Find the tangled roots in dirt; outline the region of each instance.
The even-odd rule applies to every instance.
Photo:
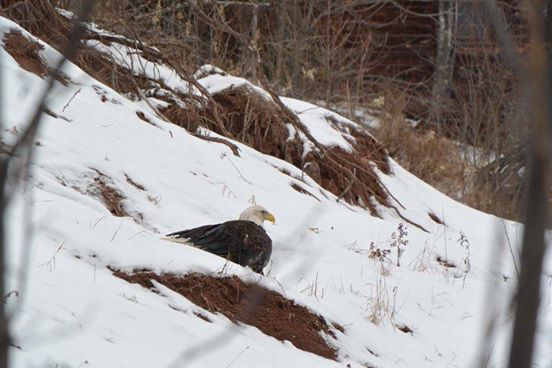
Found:
[[[328,148],[321,145],[313,138],[299,120],[296,115],[249,87],[241,86],[213,94],[212,99],[200,109],[183,108],[173,104],[163,110],[163,114],[174,123],[194,132],[201,126],[227,137],[240,141],[263,153],[283,159],[304,171],[324,188],[349,203],[368,208],[372,214],[377,215],[375,203],[388,206],[388,194],[379,181],[374,169],[374,165],[382,172],[389,173],[388,157],[382,145],[370,135],[359,128],[351,125],[347,126],[328,118],[328,122],[338,130],[354,138],[349,140],[355,151],[349,152],[337,147]],[[302,133],[314,144],[315,148],[309,152],[304,152],[305,144],[300,137],[289,138],[289,126]]]
[[[336,359],[336,349],[328,345],[321,333],[335,337],[334,333],[322,316],[316,314],[275,292],[264,288],[256,284],[245,283],[236,276],[219,278],[200,274],[191,274],[180,276],[168,274],[160,275],[150,272],[141,272],[130,274],[115,270],[114,275],[129,282],[138,284],[150,289],[154,287],[151,280],[155,280],[185,297],[197,305],[214,313],[222,314],[234,322],[239,322],[256,327],[264,333],[282,341],[287,340],[299,349],[313,353],[329,359]]]
[[[285,158],[291,162],[298,161],[299,153],[292,144],[286,141],[288,137],[288,132],[284,122],[284,116],[275,105],[259,94],[251,91],[245,87],[239,87],[226,90],[213,95],[213,99],[221,110],[221,115],[226,129],[230,136],[264,153],[277,157]],[[204,123],[214,120],[211,109],[206,110],[208,118]],[[218,129],[218,126],[210,126],[209,129]]]

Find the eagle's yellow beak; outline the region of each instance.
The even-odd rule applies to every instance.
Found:
[[[269,221],[273,223],[274,224],[275,224],[275,220],[276,222],[274,215],[270,213],[266,213],[264,218],[265,218],[266,221]]]

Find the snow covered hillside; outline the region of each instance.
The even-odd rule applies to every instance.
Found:
[[[511,328],[509,301],[516,284],[515,254],[522,234],[522,226],[476,211],[448,198],[389,160],[389,175],[374,164],[370,164],[389,196],[390,207],[373,202],[379,216],[340,199],[292,164],[257,151],[242,143],[225,139],[231,145],[201,138],[157,115],[165,102],[154,99],[134,101],[89,76],[71,63],[64,69],[65,83],[57,82],[47,102],[48,111],[36,140],[31,179],[19,186],[9,209],[8,291],[18,291],[7,298],[13,338],[12,367],[381,367],[470,367],[481,353],[495,367],[504,367]],[[154,291],[115,276],[113,271],[136,272],[145,270],[160,275],[205,274],[218,277],[233,275],[271,290],[324,318],[332,332],[321,332],[324,341],[335,351],[335,360],[307,352],[288,342],[267,335],[256,328],[203,308],[159,282],[153,282]],[[161,240],[162,235],[178,230],[234,219],[255,201],[276,215],[276,225],[264,225],[275,246],[265,277],[198,249]],[[46,65],[53,68],[60,54],[10,21],[0,17],[2,81],[2,147],[8,147],[20,136],[47,81],[5,48],[6,35],[15,31],[43,45],[40,55]],[[354,122],[314,105],[288,98],[282,100],[308,129],[311,137],[301,137],[306,148],[316,144],[352,151]],[[551,302],[552,260],[549,252],[543,275],[543,291],[536,363],[540,368],[552,365],[552,306]],[[168,67],[154,64],[118,47],[117,61],[128,66],[138,65],[176,90],[196,91]],[[270,100],[270,94],[240,78],[208,72],[198,75],[200,86],[211,93],[247,85]],[[497,323],[493,336],[483,336],[490,319]],[[203,128],[203,134],[219,139],[218,135]],[[303,134],[289,127],[289,137]],[[98,43],[94,47],[112,53],[105,45]]]

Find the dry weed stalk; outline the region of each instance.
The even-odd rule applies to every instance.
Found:
[[[396,263],[397,267],[400,267],[400,260],[405,249],[409,242],[407,237],[408,235],[407,228],[404,224],[400,223],[399,224],[396,231],[391,234],[392,242],[391,240],[390,247],[392,248],[396,248],[397,252]]]
[[[463,289],[465,286],[466,278],[468,274],[471,270],[471,246],[469,241],[465,234],[461,231],[460,236],[457,242],[461,248],[463,248],[466,252],[466,253],[462,260],[463,264],[463,268],[462,287]]]
[[[396,296],[398,291],[397,286],[393,288],[390,295],[387,284],[387,278],[389,275],[389,269],[385,266],[383,262],[379,262],[376,271],[376,279],[374,284],[372,285],[368,308],[368,318],[372,323],[377,324],[381,323],[386,317],[393,323],[396,307]]]

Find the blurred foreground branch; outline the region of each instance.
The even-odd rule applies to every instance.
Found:
[[[25,127],[20,137],[13,145],[9,153],[0,157],[0,286],[0,296],[5,296],[6,272],[6,239],[5,235],[6,231],[5,214],[6,208],[13,195],[17,179],[24,179],[27,175],[33,151],[33,142],[41,123],[47,99],[55,85],[55,81],[59,79],[60,73],[66,62],[76,54],[84,29],[83,21],[87,19],[93,7],[94,0],[84,1],[73,21],[73,24],[63,56],[49,74],[48,84],[35,108],[32,117]],[[9,321],[7,317],[4,303],[0,303],[0,368],[8,367],[9,361],[9,349],[11,345],[11,341],[8,327]],[[32,6],[37,4],[23,2],[27,6]],[[30,244],[22,244],[24,248]]]
[[[530,169],[528,181],[525,218],[525,225],[522,248],[520,278],[515,303],[516,307],[514,327],[509,360],[509,368],[522,368],[531,366],[536,332],[540,294],[540,281],[545,250],[545,231],[547,220],[547,195],[550,184],[549,176],[550,160],[549,136],[551,131],[550,124],[550,98],[548,68],[545,43],[545,13],[543,12],[545,4],[543,0],[528,1],[528,19],[531,40],[529,55],[529,73],[527,82],[529,95],[529,108],[532,131],[532,146],[530,150]]]

